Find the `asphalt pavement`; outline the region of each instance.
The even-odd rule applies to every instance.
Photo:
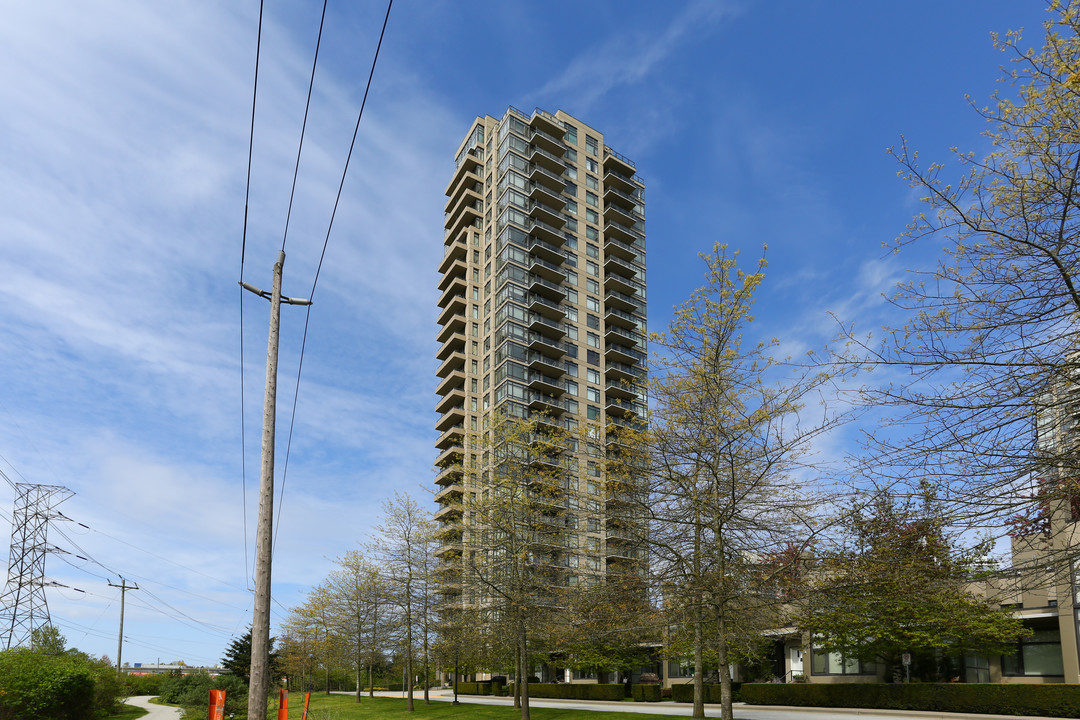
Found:
[[[177,720],[180,716],[181,712],[179,708],[155,704],[149,702],[152,696],[133,696],[126,699],[126,704],[133,705],[147,710],[148,714],[142,717],[146,720]]]

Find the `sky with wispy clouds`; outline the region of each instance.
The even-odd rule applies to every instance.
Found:
[[[832,314],[865,330],[877,329],[887,312],[882,296],[908,267],[931,262],[938,249],[924,246],[896,259],[883,249],[920,207],[885,150],[904,137],[928,159],[946,159],[952,145],[984,153],[983,123],[964,97],[986,101],[1007,58],[993,49],[989,33],[1023,26],[1037,43],[1045,4],[1037,0],[759,2],[754,0],[546,2],[397,0],[391,18],[311,307],[283,309],[278,473],[280,495],[303,325],[309,323],[276,542],[274,621],[329,572],[334,559],[363,543],[385,500],[399,489],[423,497],[434,458],[436,270],[442,251],[442,198],[458,143],[477,114],[501,115],[508,106],[565,110],[604,132],[609,146],[633,159],[647,184],[649,323],[657,331],[703,276],[697,254],[722,241],[753,259],[767,243],[769,264],[756,311],[762,331],[794,351],[820,346],[835,332]],[[287,236],[285,222],[321,4],[267,2],[263,24],[246,246],[241,254],[258,3],[100,1],[5,3],[0,47],[0,468],[15,482],[66,486],[73,491],[50,535],[48,600],[54,622],[79,649],[116,658],[120,576],[143,589],[127,594],[124,661],[212,664],[251,621],[251,571],[265,351],[266,303],[250,295],[243,304],[245,434],[241,432],[241,278],[267,288],[277,251],[285,241],[285,295],[309,297],[386,5],[330,1]],[[8,538],[15,491],[0,483],[0,537]]]

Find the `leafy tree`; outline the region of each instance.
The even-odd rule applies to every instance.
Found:
[[[379,650],[381,639],[389,623],[387,601],[389,590],[380,570],[359,551],[353,549],[337,561],[338,567],[329,578],[335,603],[348,637],[346,644],[351,648],[356,672],[356,701],[360,702],[363,684],[363,668],[367,666],[369,693],[373,694],[373,677],[374,667],[380,660]]]
[[[490,416],[484,434],[470,440],[478,460],[465,466],[466,487],[476,488],[465,509],[470,516],[464,542],[464,582],[467,606],[475,608],[483,624],[496,632],[489,635],[491,649],[500,647],[499,636],[507,643],[515,670],[515,704],[520,705],[522,720],[529,719],[528,678],[533,659],[537,659],[534,634],[545,626],[544,619],[559,603],[558,588],[567,585],[566,551],[572,531],[568,529],[568,495],[571,458],[568,453],[575,440],[567,426],[557,418],[542,414],[524,418],[499,412]],[[598,565],[599,550],[582,549],[585,556],[591,552]],[[489,667],[498,667],[497,658],[490,658]]]
[[[413,684],[414,670],[414,634],[417,627],[424,629],[422,637],[426,659],[428,615],[430,604],[426,597],[429,586],[430,556],[435,525],[428,512],[422,509],[412,497],[396,492],[394,497],[383,504],[382,522],[376,529],[371,548],[386,571],[390,587],[389,601],[399,609],[401,615],[402,643],[404,651],[404,674],[407,681],[407,712],[414,712]]]
[[[251,650],[252,644],[252,630],[250,626],[245,634],[232,640],[225,650],[225,655],[221,660],[222,667],[235,676],[239,678],[247,685],[250,681]],[[278,678],[281,674],[281,670],[278,653],[275,649],[276,638],[270,638],[269,647],[269,677]]]
[[[703,679],[705,662],[713,651],[721,685],[722,717],[731,719],[730,666],[736,654],[746,657],[759,645],[758,633],[776,622],[777,597],[771,586],[782,568],[763,564],[762,557],[781,548],[794,534],[808,540],[821,528],[818,508],[824,498],[808,493],[811,470],[801,461],[811,442],[838,424],[843,416],[830,411],[820,398],[831,379],[829,375],[782,366],[771,358],[773,343],[744,344],[743,335],[751,329],[753,296],[763,279],[764,258],[753,273],[744,273],[720,244],[706,257],[707,283],[678,308],[668,331],[652,341],[663,350],[652,363],[653,379],[650,391],[656,405],[650,420],[651,475],[656,481],[648,500],[652,519],[652,550],[671,621],[694,657],[694,717],[704,717]],[[801,412],[812,401],[815,413]]]
[[[52,625],[45,625],[32,629],[30,639],[30,646],[36,652],[49,655],[60,655],[64,653],[66,648],[66,638],[60,633],[59,629]]]
[[[936,658],[976,654],[993,655],[1012,652],[1019,638],[1027,633],[1020,622],[1007,611],[995,607],[985,593],[979,593],[977,580],[985,574],[985,545],[964,553],[947,534],[930,487],[925,485],[920,507],[911,507],[884,493],[879,493],[868,507],[857,509],[849,519],[853,547],[823,561],[818,573],[818,586],[804,628],[814,636],[815,649],[840,653],[845,659],[885,664],[887,680],[900,674],[902,653],[912,653],[916,659],[927,659],[920,674],[927,680],[949,680],[938,676]]]
[[[943,487],[941,509],[954,526],[982,527],[999,532],[1009,517],[1040,512],[1036,506],[1069,507],[1080,467],[1075,431],[1069,425],[1070,396],[1080,380],[1080,144],[1080,1],[1049,2],[1042,49],[1026,49],[1017,31],[993,39],[1012,64],[1002,79],[1011,91],[993,96],[990,106],[979,110],[991,126],[984,134],[994,149],[984,158],[954,150],[954,162],[966,173],[953,182],[940,162],[924,166],[906,144],[893,151],[903,175],[922,195],[927,207],[898,239],[895,250],[923,242],[944,243],[946,254],[932,269],[912,273],[914,279],[901,285],[891,301],[909,315],[906,325],[889,330],[880,346],[865,344],[871,363],[903,369],[894,385],[867,390],[869,404],[893,409],[889,425],[877,434],[868,459],[875,475],[915,496],[924,476]],[[1069,557],[1063,543],[1057,546],[1062,561]]]

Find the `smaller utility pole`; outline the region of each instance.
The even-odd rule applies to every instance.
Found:
[[[117,587],[121,589],[121,596],[120,619],[117,658],[117,670],[118,674],[122,672],[122,657],[123,635],[125,600],[126,590],[139,590],[137,583],[131,586],[126,585],[126,580],[121,577],[121,584],[118,585],[111,582],[107,584],[112,587]]]

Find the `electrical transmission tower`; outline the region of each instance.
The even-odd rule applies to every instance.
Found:
[[[52,509],[75,493],[63,486],[13,483],[4,476],[16,491],[9,559],[9,568],[7,582],[0,597],[0,646],[6,649],[27,643],[34,629],[51,623],[45,593],[45,556],[48,551],[47,534],[50,521],[59,517]]]

